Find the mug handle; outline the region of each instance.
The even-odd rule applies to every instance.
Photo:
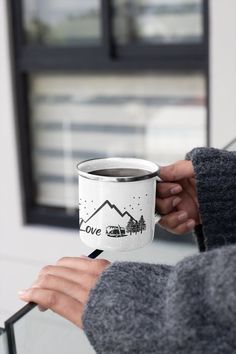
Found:
[[[160,219],[161,219],[161,215],[157,213],[155,213],[155,224],[158,224]]]
[[[155,224],[157,224],[161,218],[161,215],[159,214],[155,211]],[[156,177],[156,181],[159,182],[163,182],[163,181],[159,176],[158,174]]]

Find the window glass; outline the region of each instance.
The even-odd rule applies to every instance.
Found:
[[[120,156],[140,157],[162,164],[173,162],[178,159],[184,158],[185,154],[193,147],[206,144],[206,125],[205,84],[203,74],[173,75],[161,74],[154,72],[136,74],[47,75],[35,75],[31,77],[30,91],[31,95],[31,119],[33,150],[34,176],[37,194],[36,201],[40,205],[59,206],[74,208],[77,204],[77,179],[76,166],[78,162],[90,158]]]
[[[63,354],[67,353],[74,354],[80,353],[87,354],[95,354],[95,353],[83,331],[81,331],[73,324],[49,310],[44,313],[40,312],[37,307],[36,307],[12,324],[12,329],[14,333],[16,349],[16,354],[43,354],[41,353],[50,354]]]
[[[236,138],[235,138],[227,144],[224,148],[229,151],[236,151]]]
[[[32,43],[32,42],[44,44],[59,45],[97,45],[101,40],[100,6],[100,0],[94,0],[79,1],[69,0],[24,0],[24,24],[27,40]]]
[[[168,43],[176,44],[181,43],[198,43],[202,41],[203,32],[202,9],[202,0],[118,0],[114,0],[114,27],[115,37],[119,44],[124,44],[132,42],[137,43],[155,44]]]
[[[7,335],[5,331],[4,330],[0,328],[0,353],[3,354],[9,354],[8,345],[7,339]]]

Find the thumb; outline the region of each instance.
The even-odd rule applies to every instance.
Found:
[[[178,161],[173,164],[167,166],[163,166],[160,168],[160,172],[159,174],[162,180],[165,181],[177,181],[186,178],[190,178],[194,177],[194,171],[193,166],[191,161],[181,160],[182,161]]]

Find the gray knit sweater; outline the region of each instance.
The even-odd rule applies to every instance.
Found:
[[[158,265],[141,263],[119,262],[114,263],[103,272],[95,287],[91,292],[83,317],[84,330],[97,353],[108,354],[117,353],[122,354],[126,353],[143,354],[153,353],[158,354],[236,354],[236,153],[207,148],[196,148],[186,157],[192,160],[196,176],[200,210],[203,226],[196,229],[196,234],[199,247],[202,252],[198,255],[184,259],[175,266]]]

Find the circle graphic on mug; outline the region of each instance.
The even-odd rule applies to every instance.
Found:
[[[84,161],[78,165],[79,181],[79,224],[81,240],[89,246],[95,248],[107,250],[129,250],[141,247],[153,240],[155,223],[155,197],[157,174],[159,167],[155,164],[145,160],[130,158],[107,158]]]

